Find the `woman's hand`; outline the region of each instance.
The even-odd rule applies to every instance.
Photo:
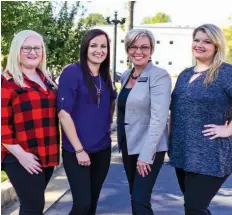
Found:
[[[226,121],[225,125],[221,125],[209,124],[204,126],[206,129],[201,132],[205,135],[203,136],[212,136],[208,139],[214,139],[219,137],[224,138],[226,138],[232,135],[231,133],[231,129],[228,125],[228,121]]]
[[[27,152],[25,152],[22,156],[18,157],[18,160],[21,165],[31,174],[38,174],[43,171],[42,168],[41,164],[37,161],[39,160],[37,156],[31,153]]]
[[[79,165],[84,166],[90,166],[91,162],[88,154],[84,151],[80,152],[76,154],[77,160]]]
[[[137,169],[139,174],[143,177],[144,177],[149,174],[150,171],[151,173],[151,168],[150,164],[139,160],[137,162]]]

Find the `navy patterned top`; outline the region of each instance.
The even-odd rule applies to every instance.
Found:
[[[225,63],[223,63],[218,70],[215,81],[206,87],[204,84],[204,80],[208,71],[204,72],[191,83],[188,82],[194,73],[193,67],[184,70],[179,76],[174,90],[172,94],[171,111],[171,128],[170,161],[171,165],[178,168],[182,168],[186,171],[220,177],[228,175],[232,173],[232,136],[227,138],[218,138],[211,140],[207,137],[203,136],[204,125],[209,124],[224,125],[226,120],[232,116],[229,116],[232,105],[232,65]]]

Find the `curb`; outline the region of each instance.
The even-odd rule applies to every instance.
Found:
[[[1,207],[3,207],[9,203],[10,202],[16,199],[17,196],[13,187],[9,180],[7,180],[1,183]]]

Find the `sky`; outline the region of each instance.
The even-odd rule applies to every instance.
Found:
[[[145,16],[152,16],[159,12],[163,12],[167,14],[171,17],[172,22],[176,24],[196,25],[204,23],[210,23],[219,24],[225,22],[231,16],[232,18],[232,0],[140,0],[135,3],[134,14],[134,25],[139,25]],[[127,11],[124,7],[127,5],[127,1],[119,0],[94,0],[87,4],[87,13],[95,13],[95,12],[103,14],[105,16],[114,16],[114,11],[118,10],[119,18],[124,16],[125,18],[127,15]]]

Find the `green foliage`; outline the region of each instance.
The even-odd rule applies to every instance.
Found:
[[[79,21],[83,16],[85,11],[83,6],[81,5],[80,1],[77,1],[69,8],[66,0],[59,3],[60,5],[59,10],[55,16],[54,13],[57,2],[45,1],[38,1],[34,2],[24,1],[19,1],[15,2],[11,1],[4,1],[1,3],[2,9],[2,19],[1,23],[2,37],[2,54],[4,55],[8,54],[12,39],[17,32],[28,29],[34,30],[43,35],[47,49],[47,64],[50,69],[58,71],[58,73],[52,74],[56,77],[62,68],[66,65],[79,60],[80,44],[84,34],[91,27],[86,24],[80,21],[78,23],[76,17],[79,15]]]
[[[2,54],[1,58],[1,62],[2,70],[4,70],[6,66],[7,62],[7,58],[8,56],[7,55],[3,56]]]
[[[122,31],[124,32],[125,30],[125,23],[120,25]]]
[[[142,24],[148,24],[163,23],[169,22],[171,21],[170,17],[167,14],[160,12],[159,11],[156,15],[152,16],[144,17],[143,22],[142,20]]]
[[[96,13],[92,13],[87,16],[88,17],[82,18],[81,22],[82,22],[87,26],[91,27],[96,25],[99,24],[107,24],[106,20],[102,14]]]
[[[1,171],[1,182],[2,182],[8,179],[8,178],[5,172],[3,171]]]
[[[225,29],[223,29],[224,35],[225,35],[227,48],[226,52],[227,56],[227,62],[232,64],[232,26],[229,27]],[[231,19],[232,19],[232,17],[228,18]]]

